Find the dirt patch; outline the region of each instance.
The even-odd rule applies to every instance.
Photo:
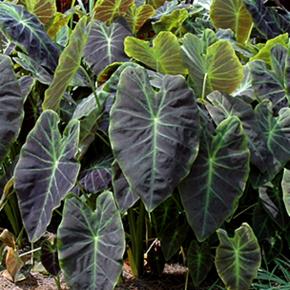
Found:
[[[148,275],[141,279],[135,279],[131,272],[128,268],[124,267],[123,274],[122,282],[116,288],[116,290],[183,290],[184,288],[185,278],[187,269],[181,265],[175,264],[173,265],[166,265],[164,271],[161,276],[157,277],[156,276]],[[15,284],[10,281],[2,276],[0,276],[0,290],[57,290],[57,288],[53,277],[33,272],[24,280]],[[63,290],[69,290],[62,277],[61,285]]]

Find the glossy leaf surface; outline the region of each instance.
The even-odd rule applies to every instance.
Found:
[[[201,141],[203,145],[200,149],[198,156],[191,169],[190,173],[180,185],[180,193],[183,205],[185,209],[188,221],[195,233],[199,241],[202,241],[209,237],[234,211],[238,201],[244,190],[249,170],[249,159],[250,155],[247,145],[247,139],[242,128],[240,121],[237,117],[232,116],[227,118],[219,124],[213,137],[208,136],[205,132]]]
[[[21,6],[5,2],[0,2],[0,28],[5,35],[19,46],[34,60],[40,65],[48,70],[48,71],[53,72],[57,65],[59,53],[59,49],[57,47],[49,38],[44,30],[43,26],[36,17],[28,12]]]
[[[0,78],[0,164],[6,155],[9,149],[9,147],[15,140],[20,130],[24,114],[23,109],[24,97],[22,93],[20,88],[19,83],[14,73],[12,63],[8,56],[0,55],[0,69],[1,73]]]
[[[33,129],[28,136],[26,142],[22,148],[20,153],[20,157],[15,169],[15,187],[19,201],[19,206],[22,218],[29,238],[31,242],[37,241],[44,233],[51,219],[53,210],[59,206],[61,201],[70,189],[74,186],[79,170],[80,166],[76,160],[76,155],[78,151],[79,126],[79,122],[74,120],[68,124],[62,136],[58,129],[59,117],[55,112],[49,110],[42,113]]]
[[[121,75],[115,102],[111,110],[111,116],[109,132],[112,147],[116,158],[133,192],[137,193],[142,198],[148,211],[152,210],[169,196],[182,178],[188,174],[191,165],[197,154],[199,136],[198,132],[199,120],[197,109],[192,91],[188,88],[183,77],[179,76],[165,76],[162,81],[162,86],[159,92],[155,92],[151,86],[145,69],[127,67]]]

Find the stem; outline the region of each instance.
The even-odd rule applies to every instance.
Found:
[[[31,254],[33,254],[33,253],[38,251],[41,250],[41,247],[40,247],[33,249],[33,245],[34,245],[32,242],[31,246],[32,244],[32,250],[29,251],[21,254],[18,256],[21,257]]]
[[[143,240],[145,224],[145,208],[142,202],[140,202],[139,211],[139,213],[136,222],[136,218],[133,209],[129,209],[128,212],[128,220],[129,224],[130,238],[132,246],[132,254],[135,264],[137,272],[136,275],[138,277],[142,276],[142,275],[144,271],[144,261],[143,244]]]
[[[187,270],[186,275],[185,285],[184,290],[187,290],[188,288],[188,282],[189,274],[189,270]]]
[[[209,74],[205,73],[203,81],[202,93],[201,100],[204,101],[205,97],[205,93],[206,87],[207,77],[208,75]]]
[[[235,215],[232,219],[235,219],[242,214],[252,208],[255,207],[258,203],[257,202],[253,204],[248,207]]]
[[[58,274],[55,278],[54,276],[55,283],[57,287],[58,290],[62,290],[61,285],[60,277]]]
[[[96,93],[96,89],[95,84],[85,69],[81,66],[80,67],[80,68],[85,75],[87,79],[88,80],[92,90],[95,97],[99,113],[100,111],[101,113],[102,107],[100,103],[99,99]]]
[[[90,0],[89,3],[89,10],[90,16],[92,16],[94,8],[94,0]]]

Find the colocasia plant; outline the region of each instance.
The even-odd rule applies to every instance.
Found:
[[[155,0],[99,0],[95,1],[9,0],[0,2],[0,225],[4,236],[13,235],[12,250],[31,245],[42,245],[41,259],[48,272],[55,275],[61,270],[70,289],[104,290],[114,288],[118,283],[124,259],[128,259],[133,273],[138,277],[149,271],[162,271],[165,262],[177,262],[181,251],[188,273],[186,287],[196,289],[227,289],[236,290],[259,289],[257,281],[263,280],[261,269],[271,270],[278,258],[287,266],[290,244],[290,104],[290,14],[279,1],[247,0],[173,1]],[[47,240],[47,234],[53,232],[56,236],[54,244]],[[148,263],[144,269],[144,252]],[[12,268],[6,258],[6,269]],[[162,251],[153,251],[157,244]],[[289,281],[284,289],[290,289]]]

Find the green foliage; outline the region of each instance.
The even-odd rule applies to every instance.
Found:
[[[181,262],[189,268],[184,287],[200,289],[232,289],[289,289],[289,256],[290,174],[290,79],[289,12],[275,5],[278,1],[247,0],[185,1],[100,0],[96,1],[71,1],[66,12],[57,10],[59,2],[52,0],[21,1],[0,1],[0,229],[5,233],[14,232],[12,247],[7,251],[0,245],[1,269],[5,267],[15,281],[20,269],[30,268],[28,259],[19,259],[24,247],[36,243],[28,253],[41,249],[41,254],[36,256],[51,274],[58,276],[62,271],[70,289],[113,289],[118,282],[124,257],[128,261],[135,276],[140,277],[147,271],[159,273],[166,263]],[[1,242],[7,243],[0,232]]]

